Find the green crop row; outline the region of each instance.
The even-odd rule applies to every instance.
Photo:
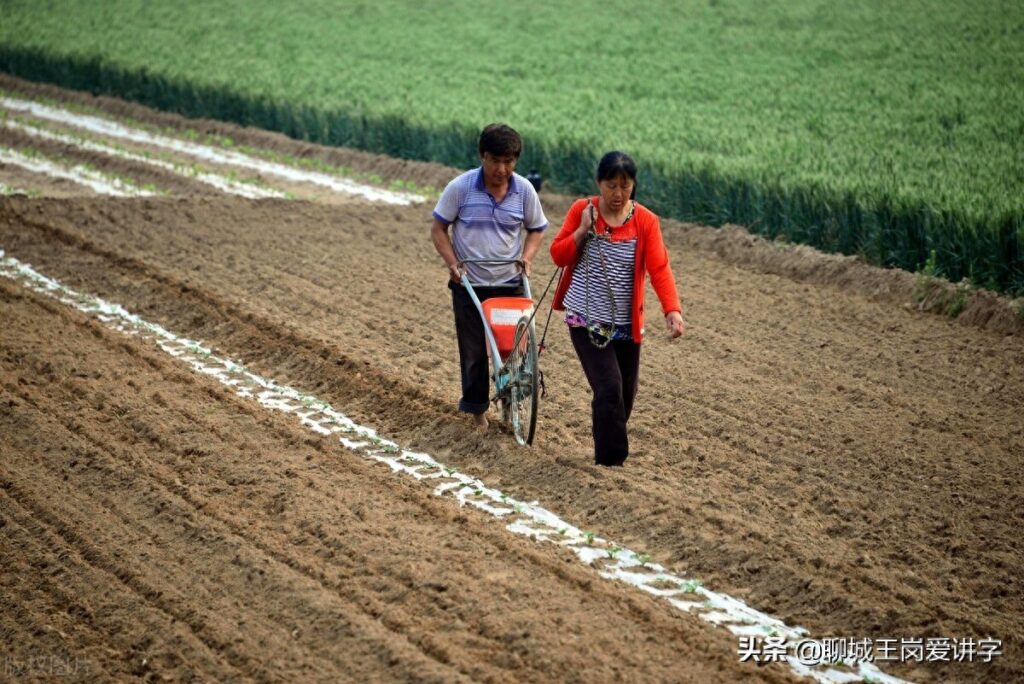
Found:
[[[629,150],[642,168],[640,199],[659,212],[685,220],[749,225],[755,231],[916,271],[936,252],[936,268],[949,278],[1024,294],[1024,4],[995,0],[832,3],[815,0],[765,3],[748,0],[667,1],[614,6],[594,0],[484,4],[453,0],[428,3],[237,0],[154,3],[137,0],[50,3],[7,0],[0,25],[0,69],[25,77],[130,98],[164,109],[256,125],[305,139],[466,167],[473,164],[476,132],[488,121],[507,120],[528,139],[522,167],[536,167],[565,191],[589,191],[597,157],[610,148]]]

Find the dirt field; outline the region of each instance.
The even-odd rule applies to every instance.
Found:
[[[1024,679],[1024,593],[1019,570],[1024,564],[1024,336],[1004,302],[979,296],[957,320],[916,310],[908,297],[914,278],[803,250],[783,250],[739,234],[665,222],[665,234],[686,311],[688,335],[670,343],[656,315],[649,320],[627,467],[614,473],[591,465],[588,391],[563,323],[553,318],[542,363],[547,383],[534,448],[522,449],[496,427],[482,437],[457,414],[457,360],[445,272],[427,237],[431,204],[402,206],[326,198],[323,190],[292,183],[277,187],[296,199],[245,200],[143,164],[34,141],[22,131],[0,127],[0,146],[75,159],[168,192],[156,198],[110,198],[0,164],[0,182],[39,196],[0,198],[0,250],[77,289],[102,296],[151,321],[243,360],[250,368],[319,396],[362,423],[525,501],[532,501],[819,636],[1001,638],[1004,652],[991,663],[886,664],[884,671],[917,681],[1011,681]],[[738,663],[736,637],[651,597],[604,580],[571,556],[511,535],[491,519],[434,497],[430,488],[408,482],[189,370],[150,344],[123,336],[78,312],[0,277],[0,632],[7,669],[43,654],[77,665],[77,676],[285,680],[686,681],[787,680],[788,669]],[[441,188],[455,170],[308,145],[212,122],[195,122],[2,77],[0,87],[18,97],[87,103],[136,122],[230,136],[236,143],[349,168],[360,174]],[[557,228],[569,199],[545,194],[545,208]],[[553,271],[541,258],[533,284],[538,293]]]

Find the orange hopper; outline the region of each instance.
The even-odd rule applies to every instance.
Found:
[[[530,298],[522,297],[495,297],[483,301],[482,306],[486,319],[493,333],[502,359],[504,360],[512,350],[516,325],[522,316],[529,316],[533,307],[533,302]]]

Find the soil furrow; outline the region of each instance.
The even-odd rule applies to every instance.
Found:
[[[1000,554],[1021,552],[1015,544],[1002,551],[971,542],[992,523],[983,513],[988,502],[981,496],[972,512],[959,507],[995,463],[1007,463],[1012,473],[1000,487],[1009,495],[1020,467],[1012,465],[1014,427],[997,419],[985,447],[970,438],[951,443],[940,427],[946,393],[893,383],[909,405],[927,398],[936,407],[895,428],[879,421],[879,411],[898,416],[885,402],[860,414],[819,390],[817,406],[806,399],[800,384],[793,387],[794,402],[772,400],[763,384],[748,382],[752,370],[725,365],[697,371],[703,380],[681,394],[653,373],[644,377],[634,430],[639,478],[563,466],[579,456],[562,455],[588,427],[580,396],[565,375],[552,377],[541,432],[550,443],[525,452],[468,434],[446,420],[445,363],[435,363],[415,389],[396,379],[408,363],[393,355],[388,363],[370,364],[366,346],[350,335],[334,336],[336,312],[361,298],[326,282],[322,290],[343,293],[336,304],[302,322],[292,317],[281,289],[261,286],[255,275],[279,253],[261,240],[257,258],[240,242],[234,264],[245,264],[244,279],[228,278],[218,261],[193,253],[204,268],[198,280],[181,267],[196,260],[162,256],[164,248],[119,251],[90,236],[151,232],[152,239],[169,230],[155,220],[127,221],[134,214],[119,203],[124,218],[110,213],[85,232],[73,231],[50,219],[36,231],[14,235],[17,246],[77,280],[176,330],[242,353],[259,370],[299,383],[363,421],[368,421],[522,498],[540,498],[557,511],[639,549],[651,549],[660,559],[810,628],[845,633],[885,626],[895,632],[963,631],[981,622],[994,634],[994,616],[975,618],[971,605],[987,605],[987,596],[1012,580],[997,562]],[[311,205],[300,205],[288,215],[292,225],[305,226],[299,234],[329,229]],[[678,356],[673,348],[652,340],[643,363],[663,369]],[[936,543],[908,546],[877,530],[880,525],[910,535],[941,535]],[[46,249],[49,235],[103,258],[64,253],[57,263]],[[402,350],[409,344],[380,337],[390,328],[366,321],[360,330],[376,343]],[[684,426],[682,447],[665,452],[657,446],[677,426]],[[906,510],[906,483],[933,503]],[[232,224],[252,223],[244,217],[252,205],[232,201]],[[990,364],[1017,353],[999,339]],[[901,571],[907,557],[919,559],[925,574]],[[547,362],[557,369],[570,362],[563,348]],[[926,621],[910,605],[932,605],[935,617]],[[803,368],[816,384],[824,385],[816,363]],[[950,506],[937,525],[927,506],[940,506]],[[953,461],[954,478],[946,477],[952,457],[965,454],[974,465]],[[440,335],[425,344],[437,354],[446,344]],[[780,349],[790,367],[797,368],[796,351]],[[963,593],[978,595],[978,604],[959,601]],[[868,377],[854,365],[845,377]],[[774,424],[763,426],[761,404]],[[260,212],[273,211],[273,203],[260,203]],[[934,450],[928,459],[913,456],[923,450]],[[172,240],[170,251],[187,249]],[[412,337],[422,325],[412,320]],[[296,279],[288,290],[305,287]],[[879,480],[872,471],[892,475]]]
[[[13,484],[15,493],[40,507],[42,491],[61,491],[63,476],[75,484],[77,504],[61,501],[61,523],[89,537],[106,535],[108,549],[131,549],[134,561],[106,550],[86,549],[89,559],[148,596],[162,586],[161,603],[219,649],[253,653],[246,643],[279,622],[299,629],[303,650],[279,663],[255,659],[251,676],[275,678],[282,673],[335,678],[335,640],[381,655],[365,672],[402,672],[401,678],[451,680],[457,670],[474,679],[530,681],[573,680],[578,674],[610,679],[619,667],[664,681],[681,652],[708,650],[707,627],[661,603],[599,580],[568,555],[553,556],[513,537],[475,513],[464,514],[420,485],[395,483],[388,469],[355,459],[288,424],[285,416],[257,420],[233,405],[242,403],[225,390],[204,390],[210,379],[170,372],[175,363],[149,359],[138,343],[73,314],[47,310],[39,296],[2,287],[15,339],[27,342],[29,327],[54,318],[62,331],[57,349],[20,342],[5,351],[5,387],[14,391],[22,435],[49,435],[45,444],[71,445],[89,458],[68,470],[66,458],[34,460],[15,439],[13,464],[33,493]],[[738,675],[726,632],[714,632],[715,650],[693,681],[734,680]],[[264,573],[244,581],[246,594],[278,598],[249,605],[247,611],[262,610],[273,619],[242,612],[218,586],[240,586],[234,577],[243,572]],[[241,419],[240,433],[264,435],[263,449],[253,453],[230,437],[224,425]],[[154,388],[162,399],[132,407],[133,388],[116,390],[125,383]],[[169,449],[176,434],[186,442],[190,431],[210,437],[199,451]],[[66,426],[44,416],[46,406],[77,406]],[[238,619],[245,619],[246,640],[216,643]],[[191,420],[202,395],[226,406]],[[409,651],[411,647],[447,665],[436,674]],[[577,641],[598,646],[602,655],[568,646]],[[308,600],[295,598],[297,585],[308,585]],[[617,623],[621,641],[607,634],[609,621]],[[19,313],[29,303],[47,316]],[[192,588],[188,597],[169,587],[184,584]],[[358,500],[337,495],[359,489]],[[360,671],[349,655],[347,672]],[[79,511],[103,512],[96,520]],[[219,568],[197,577],[197,568]],[[763,677],[786,677],[771,669]],[[347,609],[334,610],[339,596]],[[552,640],[560,624],[567,632]],[[466,575],[482,580],[465,584]],[[287,667],[297,659],[303,669]],[[81,535],[68,543],[84,544]]]
[[[627,469],[610,473],[591,465],[589,393],[562,324],[555,315],[542,361],[547,384],[534,448],[516,449],[501,430],[475,434],[455,412],[458,370],[445,274],[426,236],[430,207],[319,206],[309,203],[195,196],[154,199],[0,199],[0,248],[79,288],[100,295],[318,397],[408,447],[428,453],[522,500],[536,500],[579,526],[600,533],[822,634],[874,637],[993,635],[1004,639],[1004,654],[992,665],[908,665],[894,669],[910,679],[983,681],[1021,678],[1024,606],[1018,573],[1024,554],[1017,530],[1024,522],[1024,429],[1018,415],[1024,400],[1024,338],[1009,305],[972,294],[957,320],[919,313],[912,297],[915,278],[788,246],[769,245],[731,229],[718,231],[666,221],[663,225],[687,314],[688,335],[673,344],[664,340],[657,302],[648,291],[648,326]],[[10,326],[8,312],[25,304],[3,302],[0,348],[15,368],[27,338],[39,347],[19,381],[50,383],[55,389],[40,406],[67,415],[64,425],[86,427],[98,444],[110,429],[109,459],[156,471],[172,498],[185,490],[195,506],[219,511],[218,518],[306,570],[339,580],[360,563],[379,562],[364,546],[294,517],[332,516],[362,534],[394,524],[373,514],[391,496],[365,465],[354,465],[275,418],[258,418],[152,354],[102,335],[99,349],[122,349],[107,362],[145,370],[140,376],[93,368],[86,359],[60,366],[103,375],[58,381],[42,360],[63,347],[53,335]],[[440,188],[456,171],[313,146],[214,122],[193,122],[130,105],[0,78],[0,87],[101,107],[157,126],[225,135],[236,142],[321,159],[357,159],[386,178],[427,179]],[[486,652],[504,632],[453,600],[490,602],[467,574],[490,571],[472,563],[459,577],[476,588],[443,591],[466,633],[457,638],[432,630],[433,645],[460,653]],[[538,652],[505,661],[507,671],[529,676],[572,669],[568,641],[544,651],[537,640],[512,640]],[[389,596],[427,591],[414,582],[441,569],[431,562],[389,573],[381,558],[382,591]],[[489,551],[505,543],[469,518],[458,527]],[[572,581],[552,578],[549,561],[527,559],[522,566],[573,596]],[[570,199],[544,193],[543,200],[555,231]],[[373,501],[360,520],[347,493],[334,502],[330,491],[357,492]],[[155,430],[145,411],[133,410],[132,396],[157,407],[165,428]],[[533,281],[537,293],[552,271],[542,249]],[[427,521],[440,514],[413,497],[402,504]],[[429,614],[443,604],[436,597],[407,600]],[[95,382],[121,387],[99,407]],[[163,388],[171,380],[192,389],[180,400]],[[282,464],[302,452],[320,467]],[[565,632],[535,615],[533,629]],[[287,495],[299,483],[310,491],[308,498]],[[8,380],[0,383],[19,397],[24,387]],[[420,624],[391,612],[394,625]],[[273,472],[278,465],[295,471],[293,479]],[[447,561],[464,558],[441,544]],[[284,505],[277,522],[266,509]],[[600,606],[619,594],[601,593]]]
[[[135,675],[143,674],[147,669],[141,662],[150,647],[157,651],[186,649],[182,655],[165,654],[172,661],[178,659],[215,676],[231,678],[238,675],[238,664],[229,652],[225,652],[224,645],[203,638],[187,620],[188,615],[177,611],[159,596],[163,593],[145,585],[127,572],[85,537],[74,531],[80,519],[66,513],[61,517],[24,492],[17,484],[7,480],[4,490],[5,509],[11,513],[15,522],[28,530],[33,542],[72,561],[66,575],[76,581],[85,574],[97,586],[117,586],[116,597],[99,601],[94,607],[81,606],[79,601],[87,596],[89,603],[97,598],[80,584],[81,595],[58,595],[64,609],[75,609],[102,620],[108,625],[94,642],[112,640],[120,645],[118,668],[127,668]],[[121,630],[137,631],[141,625],[126,623],[123,615],[116,616],[106,613],[106,606],[118,613],[126,610],[138,621],[149,626],[142,635],[126,643]],[[165,644],[155,644],[154,639],[165,640],[167,635],[172,635]],[[184,635],[179,627],[187,627]]]
[[[134,449],[136,443],[149,441],[150,431],[130,413],[125,413],[120,420],[94,422],[80,412],[62,441],[84,440],[89,454],[88,470],[79,474],[79,481],[84,484],[83,495],[97,503],[85,510],[103,511],[108,524],[95,526],[88,514],[78,514],[72,522],[61,524],[49,519],[46,512],[36,506],[35,512],[64,536],[72,535],[67,542],[78,547],[84,558],[99,569],[112,574],[142,597],[152,600],[164,611],[189,625],[195,634],[216,652],[235,655],[234,644],[212,641],[233,612],[233,606],[223,605],[216,611],[200,607],[183,595],[169,591],[167,597],[145,585],[139,577],[144,573],[139,566],[129,567],[86,543],[84,538],[68,530],[85,528],[96,534],[103,528],[108,538],[118,538],[117,530],[130,535],[119,546],[132,549],[144,562],[164,568],[174,567],[176,559],[190,558],[187,548],[197,543],[205,547],[227,547],[218,552],[220,563],[215,558],[205,559],[204,566],[234,567],[264,576],[269,559],[298,572],[315,582],[323,582],[319,574],[302,567],[290,556],[259,541],[246,540],[241,546],[229,539],[221,519],[193,501],[183,483],[166,481],[194,473],[178,473],[161,477],[162,465],[145,457],[145,451]],[[321,596],[315,603],[304,605],[290,617],[296,623],[304,621],[336,622],[350,610],[332,608],[328,618]],[[351,634],[374,634],[376,620],[387,613],[386,606],[367,594],[371,607],[348,604],[348,608],[359,607],[371,618],[350,626],[347,618],[341,622]],[[64,397],[56,399],[64,404],[70,399],[88,400],[80,388],[62,378],[59,370],[49,388],[65,387]],[[270,596],[287,596],[296,592],[285,572],[284,586],[273,586],[269,576],[259,591]],[[265,631],[273,626],[279,632],[283,627],[277,623],[283,615],[260,629],[253,617],[237,616],[238,624],[245,624],[247,633]],[[429,645],[416,646],[446,669],[447,658]],[[269,672],[250,669],[251,663],[237,661],[231,657],[233,665],[247,668],[249,676],[266,677]],[[102,482],[122,491],[115,500],[103,494]],[[401,651],[387,655],[388,660],[408,663],[410,654]],[[133,472],[145,473],[150,481],[145,485],[134,485]],[[216,606],[219,598],[211,587],[200,593]],[[100,408],[109,408],[116,416],[119,408],[100,395]],[[232,524],[235,530],[249,528],[254,521],[250,518]],[[44,481],[50,474],[34,468],[33,482]],[[291,547],[295,539],[277,539],[283,549]],[[24,359],[22,363],[38,367],[47,361]],[[122,512],[122,507],[139,500],[141,507]],[[390,627],[392,634],[404,640],[408,635]],[[181,534],[183,548],[171,548]],[[449,680],[452,675],[436,672],[438,679]],[[147,516],[156,516],[153,530],[147,522]],[[194,592],[201,589],[194,578],[190,583]],[[153,489],[154,479],[163,491],[162,495]],[[22,462],[22,472],[26,474],[30,464]],[[386,651],[388,639],[379,639]],[[25,403],[30,404],[30,397],[19,396]],[[110,516],[118,517],[120,525],[111,521]],[[241,652],[254,652],[252,648],[244,647]],[[217,453],[216,446],[208,448],[210,453]],[[420,663],[423,673],[431,670]],[[146,411],[137,409],[134,413],[144,415]],[[100,332],[101,338],[114,333]],[[225,586],[239,583],[226,580]],[[111,445],[134,445],[126,448]],[[253,549],[259,552],[254,558]]]

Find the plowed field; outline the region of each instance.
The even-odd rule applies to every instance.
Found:
[[[998,305],[974,300],[958,320],[915,310],[906,297],[914,278],[803,250],[781,249],[740,235],[665,222],[664,230],[686,311],[688,334],[670,343],[657,319],[649,321],[627,467],[613,472],[592,465],[588,390],[563,324],[554,317],[541,363],[547,380],[535,445],[524,450],[495,424],[482,436],[456,412],[458,365],[446,275],[427,237],[431,203],[386,204],[211,163],[200,170],[283,194],[279,198],[247,199],[152,165],[35,138],[10,126],[0,128],[0,147],[80,164],[164,193],[153,197],[113,197],[0,162],[0,183],[30,194],[0,198],[0,250],[79,291],[91,293],[317,397],[406,447],[424,452],[522,501],[531,501],[690,577],[823,638],[1001,638],[1003,652],[990,663],[880,663],[887,673],[919,681],[1006,681],[1023,679],[1024,470],[1024,334]],[[45,663],[73,666],[78,677],[226,680],[607,681],[786,681],[791,669],[738,662],[736,636],[652,596],[603,578],[569,552],[512,535],[498,521],[398,475],[191,370],[157,347],[7,278],[0,278],[0,655],[4,674],[40,674]],[[191,122],[129,105],[4,79],[0,83],[11,98],[91,105],[136,124],[229,136],[238,145],[343,167],[380,185],[399,179],[440,188],[457,170],[311,146],[214,122]],[[556,228],[571,198],[543,194],[545,209]],[[59,132],[60,125],[8,110],[8,120]],[[539,257],[533,288],[538,295],[554,269]],[[103,142],[142,155],[146,145]]]

